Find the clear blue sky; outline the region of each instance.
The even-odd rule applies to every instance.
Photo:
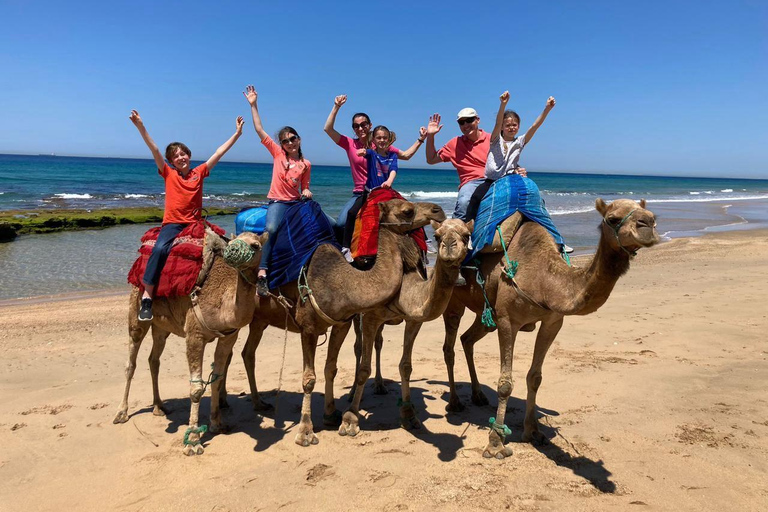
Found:
[[[550,94],[558,103],[520,162],[530,170],[573,171],[768,178],[768,1],[752,1],[432,2],[174,1],[3,1],[0,64],[0,152],[143,157],[150,156],[127,116],[131,108],[139,109],[150,132],[161,147],[175,139],[189,144],[196,158],[206,157],[234,131],[234,117],[250,113],[241,92],[248,82],[256,85],[265,126],[270,133],[289,123],[302,134],[304,154],[316,164],[345,164],[344,155],[321,130],[336,94],[349,94],[336,129],[351,136],[350,115],[360,109],[397,132],[402,146],[407,146],[432,112],[441,112],[447,125],[437,137],[438,145],[458,134],[454,116],[461,107],[472,106],[481,114],[481,126],[490,131],[501,91],[511,90],[511,106],[521,114],[524,129],[535,119]],[[226,158],[237,161],[269,161],[249,123],[242,138]],[[426,168],[423,148],[410,164]]]

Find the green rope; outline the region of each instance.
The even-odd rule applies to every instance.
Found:
[[[201,444],[200,439],[193,441],[189,441],[189,435],[193,433],[200,434],[204,434],[208,429],[208,425],[203,425],[196,428],[190,427],[185,431],[183,443],[186,446],[190,445],[193,446]]]
[[[493,318],[494,312],[486,293],[485,288],[485,281],[478,265],[474,267],[467,267],[476,270],[476,281],[481,288],[484,298],[485,303],[481,317],[481,321],[484,326],[491,328],[496,328],[496,324]],[[479,265],[479,261],[475,260],[473,262]]]
[[[507,435],[511,435],[511,430],[506,424],[502,423],[497,423],[495,417],[491,417],[489,420],[490,429],[494,430],[501,438],[503,442]]]
[[[398,398],[397,402],[397,406],[400,407],[409,407],[413,408],[413,405],[411,401],[403,401],[402,398]]]
[[[561,253],[564,260],[565,260],[569,267],[572,267],[571,261],[569,256],[567,252],[563,249],[562,253]]]
[[[508,254],[506,246],[500,226],[497,226],[497,231],[499,235],[503,250],[506,263],[503,267],[503,272],[509,279],[513,279],[518,269],[518,262],[516,261],[510,260]]]
[[[224,261],[229,265],[235,268],[239,268],[247,264],[253,259],[255,252],[253,249],[248,243],[241,239],[235,239],[228,244],[223,253]]]
[[[310,287],[309,288],[306,272],[306,266],[302,266],[300,270],[300,274],[297,282],[298,284],[298,289],[299,293],[302,303],[305,303],[309,296],[313,293]]]
[[[211,373],[210,373],[207,381],[200,379],[190,379],[190,383],[199,383],[203,384],[203,394],[204,394],[208,386],[220,378],[223,375],[213,373],[214,363],[211,363]]]

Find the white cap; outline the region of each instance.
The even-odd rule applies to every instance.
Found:
[[[469,108],[464,108],[459,111],[457,115],[457,120],[460,119],[464,118],[479,117],[475,109],[471,108],[467,107]]]

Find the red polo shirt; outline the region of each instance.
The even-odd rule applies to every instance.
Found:
[[[191,223],[201,219],[203,179],[210,174],[206,162],[190,170],[186,177],[182,177],[181,173],[166,163],[162,170],[157,170],[165,181],[165,208],[163,224],[176,223]]]
[[[486,163],[490,149],[490,134],[479,129],[479,138],[474,142],[470,141],[467,137],[463,135],[452,139],[436,152],[443,162],[451,162],[457,170],[460,180],[459,189],[466,183],[473,180],[481,178],[485,178],[485,169]]]

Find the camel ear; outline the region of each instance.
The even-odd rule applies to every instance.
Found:
[[[641,199],[639,203],[641,208],[645,208],[646,206],[646,201],[645,199]]]
[[[598,212],[604,217],[607,211],[608,207],[608,206],[604,201],[602,198],[598,198],[597,200],[596,198],[595,206]]]
[[[262,248],[263,248],[269,237],[269,233],[268,231],[264,231],[258,238]]]
[[[466,223],[466,225],[467,229],[471,232],[473,232],[474,226],[474,219],[473,219]]]
[[[440,227],[442,224],[442,222],[438,222],[434,220],[431,220],[430,223],[433,230],[437,231]]]

